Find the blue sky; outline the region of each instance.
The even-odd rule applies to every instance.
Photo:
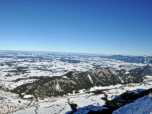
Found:
[[[0,50],[11,50],[34,51],[40,51],[63,52],[72,52],[87,53],[110,54],[140,55],[151,54],[152,56],[152,0],[0,0]]]

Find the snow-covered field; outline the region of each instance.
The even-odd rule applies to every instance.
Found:
[[[138,92],[142,90],[146,90],[147,89],[152,88],[152,76],[145,76],[146,78],[144,79],[144,83],[140,84],[136,84],[132,83],[133,84],[127,84],[126,86],[124,85],[119,84],[117,85],[113,85],[102,87],[94,87],[89,90],[92,91],[99,90],[110,89],[105,91],[104,92],[108,95],[107,99],[110,100],[114,99],[115,98],[119,97],[119,95],[128,91],[133,91]]]
[[[131,63],[127,63],[122,61],[111,59],[95,57],[90,57],[87,59],[82,57],[78,59],[75,59],[80,61],[82,62],[76,63],[68,63],[67,61],[63,62],[59,60],[61,58],[59,57],[51,56],[52,60],[47,60],[39,61],[39,59],[35,59],[35,62],[30,62],[33,60],[29,58],[22,59],[8,58],[0,58],[0,63],[5,64],[0,66],[0,81],[1,81],[0,85],[2,85],[6,87],[7,89],[9,86],[9,89],[16,87],[24,83],[29,83],[35,80],[18,81],[20,82],[14,83],[13,81],[20,78],[29,78],[35,76],[39,77],[42,76],[50,76],[48,77],[57,76],[61,76],[69,72],[70,71],[79,71],[83,72],[87,71],[91,69],[95,69],[94,64],[100,65],[102,68],[109,67],[117,69],[123,69],[125,68],[127,70],[133,69],[139,67],[145,66],[146,64]],[[26,70],[26,72],[15,72],[15,70],[19,67],[25,67],[25,68],[21,70]],[[4,63],[11,63],[12,65],[13,66],[9,66]],[[121,65],[123,65],[123,67],[118,67]],[[37,56],[32,56],[35,57]],[[14,73],[13,71],[14,69]]]
[[[91,57],[86,60],[87,59],[82,57],[75,59],[82,61],[79,63],[71,63],[59,61],[60,57],[56,57],[52,56],[52,60],[51,61],[47,60],[39,61],[39,59],[36,59],[35,62],[30,62],[33,60],[29,58],[24,59],[4,58],[0,58],[0,63],[4,63],[4,66],[0,66],[0,86],[2,86],[9,89],[10,90],[16,87],[26,83],[31,83],[37,79],[30,79],[22,80],[15,82],[13,81],[20,78],[27,78],[35,76],[39,77],[42,76],[61,76],[65,74],[70,71],[80,71],[84,72],[89,70],[90,69],[95,69],[94,64],[99,65],[101,65],[102,68],[109,67],[117,69],[124,69],[128,70],[140,67],[146,66],[146,64],[131,63],[127,63],[125,62],[112,59],[103,58],[95,57]],[[40,114],[52,114],[56,113],[59,114],[70,113],[71,109],[70,105],[68,103],[68,98],[72,104],[73,103],[74,103],[78,105],[77,114],[82,112],[87,113],[91,108],[91,110],[95,110],[104,109],[104,107],[102,107],[105,103],[105,101],[101,99],[104,95],[105,94],[96,95],[92,93],[86,93],[82,91],[81,89],[79,94],[74,94],[66,96],[61,97],[57,97],[47,98],[43,100],[39,100],[38,102],[34,100],[21,99],[15,94],[1,90],[0,91],[0,114],[3,113],[13,112],[15,114],[29,114],[27,113],[33,114],[38,111],[39,113]],[[93,87],[88,91],[105,90],[104,92],[108,95],[108,100],[111,100],[117,97],[121,94],[127,91],[131,90],[136,91],[151,88],[152,86],[152,76],[147,76],[147,79],[145,79],[145,84],[139,85],[141,84],[135,84],[127,85],[127,86],[119,84],[120,85],[112,85],[105,87]],[[22,70],[27,70],[27,72],[25,73],[17,72],[9,72],[7,71],[17,70],[15,69],[19,67],[28,67]],[[5,64],[7,62],[12,62],[12,66],[9,66]],[[123,67],[118,67],[123,64]],[[87,61],[89,60],[95,60],[93,61]],[[62,77],[66,79],[66,76]],[[37,56],[32,56],[35,57]],[[100,62],[97,61],[102,61]],[[109,89],[107,90],[104,89]],[[147,99],[148,101],[148,96]]]
[[[39,114],[45,114],[43,113],[52,114],[56,113],[59,114],[70,113],[71,109],[70,105],[68,104],[68,100],[66,99],[70,98],[70,102],[72,103],[76,103],[78,106],[78,108],[77,113],[81,112],[85,110],[86,113],[85,105],[86,106],[92,105],[92,106],[88,107],[87,108],[88,112],[91,108],[93,110],[95,110],[103,109],[103,107],[100,107],[105,104],[105,101],[100,98],[104,97],[103,93],[102,95],[85,94],[81,94],[79,95],[68,96],[61,98],[57,98],[45,99],[45,101],[40,101],[39,104]],[[30,112],[35,112],[35,107],[33,107],[31,108],[30,109],[16,112],[15,114],[20,114],[20,113],[24,114],[28,113],[35,114]],[[94,109],[93,108],[93,106],[97,106],[99,107],[97,108],[98,107],[94,107]]]
[[[104,97],[104,94],[95,95],[94,93],[83,93],[85,92],[74,94],[68,95],[61,97],[57,97],[47,98],[43,100],[38,100],[38,103],[35,99],[33,100],[22,99],[18,98],[18,95],[12,93],[6,92],[1,90],[0,93],[1,97],[0,98],[1,105],[0,106],[0,112],[5,112],[9,110],[12,112],[14,111],[14,114],[26,114],[30,113],[31,114],[35,114],[35,110],[39,112],[39,114],[55,114],[53,113],[62,114],[67,113],[67,114],[71,112],[71,108],[69,104],[68,103],[68,98],[70,103],[74,103],[78,105],[78,108],[75,114],[78,114],[82,112],[85,114],[86,113],[90,111],[88,110],[101,110],[105,108],[106,107],[102,107],[105,103],[106,102],[102,99],[100,98]],[[136,91],[141,90],[148,89],[152,87],[152,76],[144,76],[148,78],[145,79],[145,84],[139,85],[141,84],[133,84],[125,86],[119,84],[119,85],[104,87],[95,87],[90,89],[90,91],[109,89],[109,90],[103,92],[107,93],[108,97],[109,100],[113,99],[117,97],[121,94],[127,91],[132,91],[132,90],[136,92]],[[148,111],[150,112],[151,104],[149,106],[148,103],[151,103],[151,99],[147,96],[143,97],[145,98],[140,98],[140,100],[138,100],[131,104],[126,105],[126,106],[121,108],[114,112],[114,114],[121,114],[124,112],[127,114],[126,110],[130,112],[129,114],[132,114],[132,112],[133,110],[139,112],[140,112],[139,109],[143,109],[143,112]],[[140,108],[146,106],[147,106],[146,109]],[[137,114],[141,114],[139,113],[134,113]],[[123,91],[122,89],[123,87]],[[140,101],[140,105],[139,103]]]
[[[0,85],[1,85],[9,89],[10,90],[16,88],[16,87],[26,83],[34,83],[32,82],[36,81],[36,79],[25,79],[27,80],[22,80],[15,82],[4,81],[0,81]]]

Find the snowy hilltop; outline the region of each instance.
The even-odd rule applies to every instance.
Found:
[[[149,97],[149,95],[147,95],[143,97],[138,99],[134,102],[126,105],[125,106],[120,108],[112,113],[115,114],[151,114],[152,112],[152,98]]]

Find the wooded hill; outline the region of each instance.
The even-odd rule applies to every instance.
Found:
[[[151,66],[150,68],[149,66],[143,68],[131,70],[129,74],[124,73],[127,71],[123,70],[116,70],[111,68],[101,69],[90,70],[86,72],[81,73],[77,72],[70,72],[62,76],[50,77],[36,77],[38,80],[33,83],[30,83],[24,84],[15,88],[16,89],[10,91],[20,95],[20,97],[23,97],[23,93],[27,95],[32,95],[35,97],[43,98],[47,97],[56,96],[60,96],[70,93],[72,94],[75,89],[76,94],[80,89],[85,89],[87,90],[95,86],[106,86],[119,84],[134,83],[139,83],[143,81],[143,76],[150,74],[152,74]]]

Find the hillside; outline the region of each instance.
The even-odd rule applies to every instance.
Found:
[[[119,84],[134,83],[139,83],[143,81],[143,72],[144,74],[144,75],[151,74],[151,71],[149,67],[145,67],[144,69],[137,69],[130,71],[130,73],[126,73],[126,71],[124,70],[116,70],[111,68],[101,69],[90,70],[86,72],[81,73],[77,72],[70,72],[63,76],[59,77],[43,77],[37,78],[40,80],[34,81],[36,82],[24,84],[10,91],[13,92],[14,92],[20,95],[20,97],[22,97],[26,94],[27,95],[32,95],[35,97],[43,98],[47,97],[56,96],[61,96],[66,94],[69,93],[73,94],[73,92],[79,92],[79,90],[84,89],[88,90],[89,89],[92,87],[97,86],[106,86]]]
[[[126,105],[123,107],[119,108],[119,109],[114,111],[113,114],[123,114],[121,113],[126,114],[151,114],[152,110],[152,105],[151,101],[152,103],[152,98],[149,98],[149,95],[147,95],[143,97],[141,98],[140,98],[134,102]]]

